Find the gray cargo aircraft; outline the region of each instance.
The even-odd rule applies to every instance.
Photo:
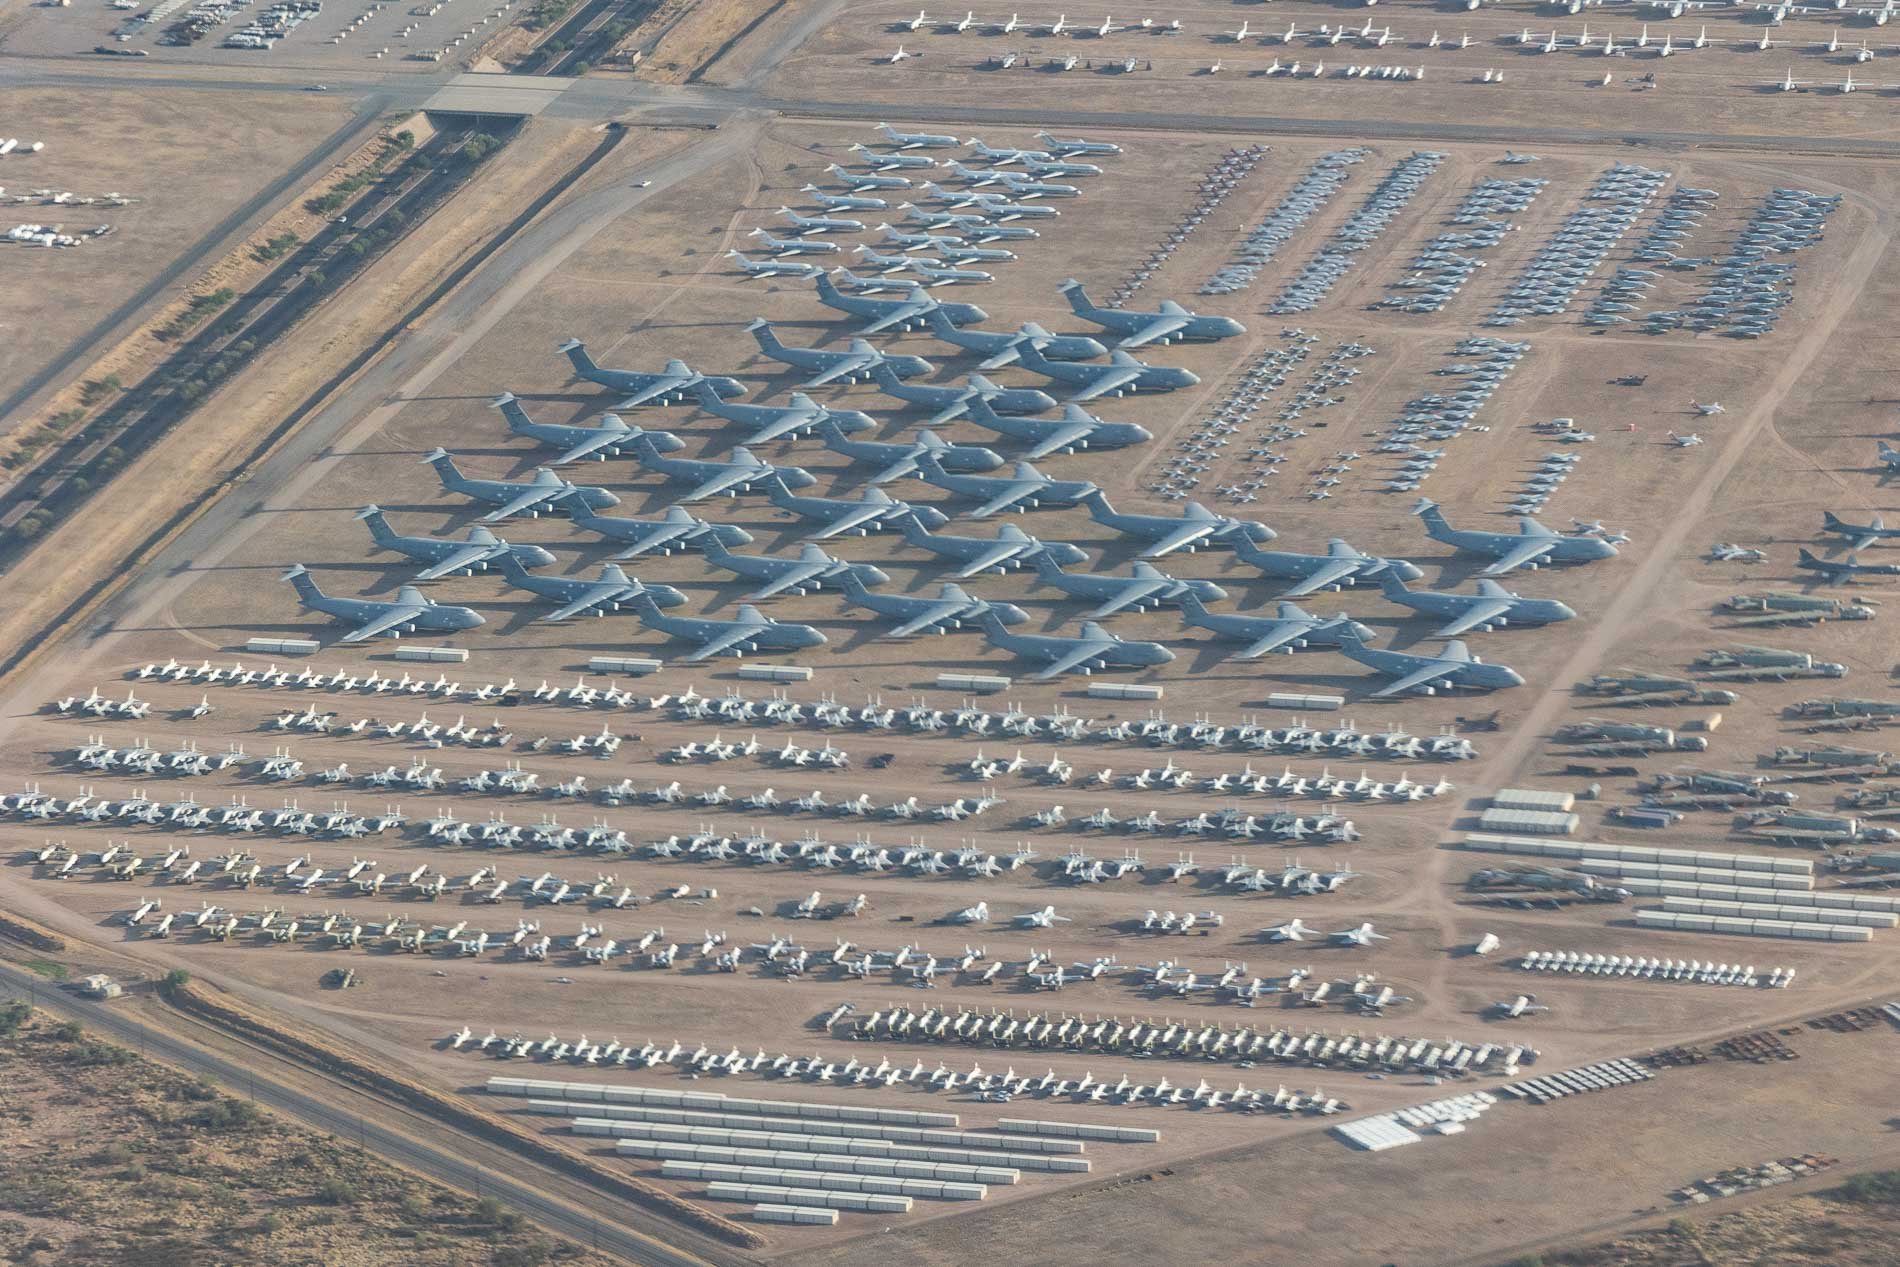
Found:
[[[944,469],[963,472],[993,470],[1003,465],[1003,458],[992,450],[979,446],[951,445],[930,431],[921,431],[913,442],[856,441],[849,439],[835,422],[827,418],[820,420],[815,430],[827,449],[850,457],[855,461],[878,463],[882,469],[870,479],[872,484],[879,484],[916,474],[919,470],[918,461],[926,454],[933,455]]]
[[[1170,662],[1175,658],[1169,649],[1156,642],[1123,640],[1093,621],[1084,621],[1080,636],[1018,634],[1010,632],[995,612],[983,611],[975,619],[992,644],[1025,660],[1042,663],[1044,667],[1031,676],[1036,680],[1048,680],[1076,670],[1088,674],[1099,668],[1146,668]]]
[[[872,380],[884,395],[913,404],[921,405],[938,411],[929,419],[929,426],[948,422],[969,412],[973,403],[978,401],[994,412],[1012,414],[1033,414],[1056,408],[1055,400],[1040,390],[1028,388],[1004,388],[979,375],[971,375],[964,386],[954,387],[906,384],[896,376],[888,365],[879,365],[872,372]]]
[[[977,425],[1016,439],[1030,441],[1033,445],[1023,456],[1032,461],[1051,455],[1086,450],[1124,447],[1153,440],[1152,433],[1137,424],[1107,421],[1091,414],[1076,404],[1064,404],[1061,418],[1052,420],[1027,417],[1003,417],[1005,413],[1018,412],[1002,408],[1002,400],[984,394],[968,402],[963,412]],[[989,388],[988,380],[972,374],[970,382]]]
[[[1340,637],[1340,650],[1348,657],[1395,679],[1374,693],[1373,697],[1387,697],[1407,693],[1435,694],[1439,689],[1461,687],[1477,690],[1491,690],[1523,685],[1524,679],[1508,666],[1485,663],[1470,653],[1463,642],[1455,639],[1448,642],[1443,653],[1437,656],[1399,652],[1372,648],[1354,634],[1347,632]]]
[[[889,577],[873,565],[843,561],[832,557],[816,544],[806,544],[796,558],[781,558],[765,555],[734,554],[715,540],[709,540],[703,548],[707,565],[764,583],[746,598],[756,602],[788,592],[800,595],[823,588],[827,583],[835,585],[841,576],[852,573],[868,588],[888,583]]]
[[[549,460],[547,466],[557,466],[584,459],[604,460],[618,455],[641,429],[633,428],[616,414],[606,413],[597,427],[588,427],[541,423],[531,420],[512,393],[504,392],[491,403],[503,412],[509,432],[564,451],[560,455]],[[712,394],[714,389],[708,384],[701,384],[700,389]]]
[[[1558,600],[1528,599],[1507,590],[1495,580],[1479,578],[1475,595],[1409,590],[1400,578],[1388,572],[1380,577],[1381,590],[1390,601],[1439,618],[1449,618],[1449,622],[1434,632],[1433,638],[1454,638],[1472,630],[1487,631],[1513,624],[1527,626],[1560,622],[1575,618],[1576,612]]]
[[[1236,537],[1244,537],[1251,543],[1258,544],[1273,540],[1277,534],[1263,523],[1216,514],[1197,502],[1188,502],[1180,517],[1118,512],[1100,490],[1082,500],[1093,520],[1111,528],[1123,535],[1148,540],[1151,544],[1141,552],[1145,558],[1156,558],[1181,549],[1192,552],[1199,546],[1232,547]]]
[[[1327,554],[1261,550],[1250,539],[1233,538],[1233,548],[1237,558],[1267,575],[1294,580],[1298,583],[1286,591],[1287,596],[1296,597],[1328,589],[1373,582],[1388,570],[1406,580],[1419,579],[1424,573],[1407,560],[1381,558],[1364,554],[1341,539],[1329,539]]]
[[[1182,600],[1184,626],[1208,629],[1220,640],[1243,641],[1249,644],[1236,654],[1239,659],[1253,659],[1277,650],[1287,651],[1312,646],[1338,646],[1342,636],[1350,634],[1361,639],[1373,638],[1374,631],[1343,614],[1332,617],[1321,617],[1307,612],[1291,601],[1277,604],[1277,618],[1211,612],[1197,596],[1189,595]]]
[[[839,290],[829,274],[821,274],[813,281],[820,303],[839,311],[867,319],[869,323],[860,330],[861,334],[923,329],[934,313],[955,328],[988,320],[988,314],[977,305],[959,302],[943,302],[929,295],[915,282],[902,283],[905,293],[902,298],[882,298],[847,294]]]
[[[691,482],[696,486],[679,497],[680,502],[696,501],[719,494],[735,495],[760,490],[766,481],[776,476],[790,488],[808,487],[816,483],[815,477],[795,466],[776,466],[759,459],[743,446],[735,446],[724,460],[668,457],[654,441],[656,432],[638,437],[630,452],[643,468],[663,475],[670,482]]]
[[[1181,367],[1148,365],[1122,350],[1111,351],[1108,363],[1050,361],[1030,343],[1019,346],[1017,361],[1026,370],[1078,388],[1066,399],[1078,403],[1103,396],[1148,391],[1165,392],[1195,385],[1201,380],[1191,372]]]
[[[809,625],[776,622],[751,605],[741,605],[736,619],[697,618],[666,615],[646,594],[632,599],[631,607],[645,626],[675,638],[698,643],[698,647],[684,659],[689,662],[698,662],[722,654],[742,655],[756,651],[770,652],[799,650],[824,644],[827,640],[822,632]]]
[[[1138,312],[1100,307],[1091,301],[1081,283],[1069,278],[1059,288],[1076,315],[1119,336],[1116,347],[1126,349],[1153,343],[1220,340],[1245,333],[1245,327],[1229,317],[1197,314],[1172,301],[1164,301],[1156,312]]]
[[[1103,619],[1126,610],[1143,610],[1181,604],[1189,598],[1202,603],[1225,600],[1227,592],[1213,582],[1204,580],[1181,580],[1163,573],[1147,562],[1135,561],[1128,577],[1067,573],[1045,552],[1032,559],[1040,581],[1074,597],[1098,602],[1098,606],[1084,615],[1086,619]]]
[[[470,478],[463,475],[448,452],[438,447],[422,460],[435,469],[444,488],[475,500],[496,504],[499,508],[483,516],[486,521],[497,521],[521,514],[534,517],[559,502],[577,500],[596,510],[618,504],[619,498],[606,489],[594,486],[579,486],[562,479],[544,467],[537,470],[533,479],[525,483]]]
[[[467,607],[436,604],[413,585],[400,586],[396,600],[351,599],[324,594],[302,564],[294,564],[279,578],[291,582],[304,609],[321,613],[354,627],[339,640],[347,644],[386,634],[399,638],[405,632],[454,632],[475,628],[485,623],[484,617]]]
[[[891,498],[876,487],[866,488],[856,500],[796,495],[778,481],[769,481],[767,498],[778,508],[801,518],[816,521],[820,527],[805,535],[813,540],[827,539],[848,533],[864,535],[888,526],[901,526],[906,517],[914,517],[933,529],[948,522],[947,517],[933,507],[912,505]]]
[[[970,518],[981,519],[1005,510],[1076,505],[1097,486],[1088,481],[1058,480],[1043,474],[1027,462],[1017,462],[1010,476],[953,474],[945,471],[934,453],[927,452],[917,458],[917,477],[932,485],[964,497],[981,499],[982,504],[968,513]]]
[[[1000,369],[1017,361],[1021,346],[1032,345],[1048,360],[1086,360],[1107,355],[1107,350],[1100,342],[1085,336],[1059,336],[1032,322],[1026,322],[1014,333],[990,332],[959,327],[945,317],[932,312],[926,316],[926,325],[938,340],[969,351],[982,354],[986,359],[977,367],[982,370]]]
[[[961,628],[984,612],[994,613],[1004,625],[1015,625],[1027,622],[1028,614],[1012,604],[990,602],[976,598],[953,583],[942,583],[935,598],[874,594],[853,575],[847,574],[840,578],[845,601],[901,623],[883,636],[901,639],[926,632],[941,634]]]
[[[568,339],[556,349],[568,356],[577,376],[629,396],[616,407],[630,408],[646,404],[669,404],[681,401],[699,384],[709,385],[721,397],[730,398],[746,395],[746,386],[731,377],[703,375],[678,359],[668,361],[663,371],[654,373],[605,369],[595,364],[580,339]]]
[[[819,405],[803,393],[795,392],[790,395],[789,404],[781,406],[735,404],[721,400],[709,391],[701,391],[697,397],[700,407],[707,413],[756,429],[740,443],[748,446],[763,444],[782,438],[812,434],[820,423],[828,419],[844,432],[859,432],[874,429],[877,423],[867,415],[857,410],[827,408]]]
[[[1492,557],[1496,560],[1479,574],[1490,576],[1501,575],[1520,567],[1535,568],[1543,563],[1595,561],[1617,555],[1617,546],[1597,535],[1561,535],[1525,515],[1519,518],[1519,531],[1512,533],[1455,529],[1450,525],[1435,502],[1422,498],[1413,509],[1425,522],[1429,536],[1465,552]]]
[[[655,520],[598,516],[577,505],[566,505],[561,508],[568,513],[576,526],[606,538],[629,543],[615,558],[624,559],[648,553],[670,554],[676,551],[703,548],[705,541],[715,538],[728,547],[752,542],[752,536],[737,525],[710,522],[696,517],[680,505],[668,507],[662,518]]]
[[[841,381],[846,383],[868,381],[874,367],[886,363],[900,378],[923,377],[934,373],[934,367],[921,357],[887,354],[861,338],[853,338],[846,350],[789,347],[781,342],[767,320],[757,318],[745,328],[754,335],[763,356],[800,369],[817,372],[802,386],[813,387]]]
[[[551,621],[559,621],[583,614],[603,615],[627,607],[635,596],[646,595],[661,607],[673,607],[685,604],[685,595],[673,587],[665,585],[649,585],[629,576],[615,563],[604,563],[597,578],[541,577],[532,575],[510,560],[503,559],[497,568],[510,585],[557,604],[557,609],[542,618]]]
[[[416,575],[415,580],[431,580],[457,573],[472,573],[483,570],[501,555],[509,555],[526,568],[551,565],[555,560],[552,554],[538,545],[513,545],[480,526],[472,527],[463,541],[397,534],[389,525],[381,508],[373,504],[363,507],[355,517],[366,522],[376,547],[402,554],[429,565]]]
[[[1089,561],[1086,552],[1068,542],[1044,543],[1012,524],[1001,524],[995,539],[939,535],[928,531],[922,523],[909,517],[903,524],[904,537],[907,544],[964,565],[956,574],[959,579],[966,579],[991,570],[1001,573],[1022,566],[1043,553],[1063,564],[1081,564]]]

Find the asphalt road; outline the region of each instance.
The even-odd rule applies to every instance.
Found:
[[[151,1025],[119,1006],[93,1001],[49,984],[26,971],[0,963],[0,998],[32,998],[38,1007],[52,1015],[81,1022],[92,1031],[193,1074],[214,1079],[233,1094],[242,1089],[260,1104],[361,1146],[398,1165],[466,1192],[492,1196],[536,1223],[574,1241],[649,1267],[706,1267],[704,1260],[627,1230],[554,1198],[505,1172],[488,1168],[338,1105],[324,1094],[325,1083],[318,1079],[309,1090],[288,1085]]]

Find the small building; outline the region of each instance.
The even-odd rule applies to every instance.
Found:
[[[86,997],[108,1000],[120,997],[123,992],[121,985],[109,976],[102,974],[95,974],[84,977],[81,983],[81,991]]]

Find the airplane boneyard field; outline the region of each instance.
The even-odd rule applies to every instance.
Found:
[[[1718,1168],[1806,1153],[1877,1165],[1893,1081],[1879,1005],[1900,921],[1886,638],[1892,421],[1876,335],[1892,295],[1893,160],[1872,119],[1886,11],[1830,15],[1689,6],[1481,7],[1273,8],[1271,24],[1207,7],[1116,20],[812,5],[768,13],[678,90],[615,73],[567,84],[535,127],[694,125],[689,143],[608,156],[499,247],[105,601],[7,684],[4,904],[133,976],[179,968],[766,1235],[751,1258],[957,1262],[1025,1238],[1119,1259],[1165,1252],[1346,1262],[1484,1263],[1671,1216],[1670,1191]],[[411,66],[336,88],[404,107],[447,80]],[[1855,77],[1865,95],[1773,89],[1796,45],[1795,80]],[[1765,1032],[1800,1061],[1734,1060]],[[1353,1209],[1320,1225],[1268,1213],[1271,1208]],[[200,48],[191,75],[231,74]]]

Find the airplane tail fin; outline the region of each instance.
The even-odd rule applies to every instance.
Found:
[[[493,403],[503,414],[510,431],[519,433],[523,428],[531,424],[531,420],[514,395],[509,392],[503,392]]]
[[[1844,530],[1847,526],[1831,511],[1823,510],[1824,526],[1829,529],[1838,530]]]
[[[598,367],[586,351],[584,343],[577,339],[568,339],[558,349],[568,357],[577,374],[586,375],[598,371]]]
[[[461,486],[465,480],[455,463],[452,456],[444,449],[438,447],[422,460],[434,468],[444,488],[455,489]]]
[[[1806,548],[1801,548],[1798,552],[1798,560],[1801,564],[1812,567],[1823,567],[1823,563]]]
[[[1067,279],[1059,286],[1059,290],[1065,297],[1069,303],[1073,312],[1080,316],[1087,316],[1097,308],[1090,300],[1082,284],[1074,279]]]
[[[381,507],[370,503],[357,512],[355,517],[366,522],[373,539],[379,543],[384,542],[395,535],[388,524]]]
[[[1385,569],[1380,572],[1380,584],[1382,592],[1389,597],[1396,597],[1410,593],[1402,580],[1391,569]]]
[[[291,582],[299,597],[307,604],[315,603],[325,597],[316,583],[302,563],[298,563],[291,566],[280,579],[287,580]]]
[[[768,321],[761,318],[753,321],[747,328],[761,348],[769,353],[783,349],[783,345]]]

